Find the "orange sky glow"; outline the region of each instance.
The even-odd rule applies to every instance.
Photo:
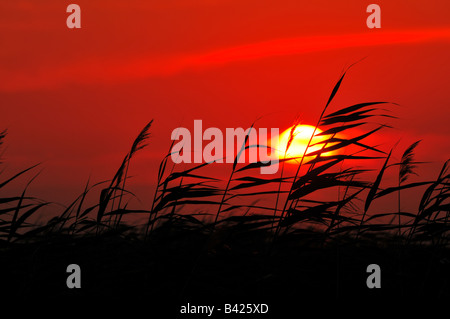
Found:
[[[448,125],[450,93],[448,87],[450,36],[449,1],[378,1],[382,11],[382,29],[374,30],[366,28],[366,2],[352,0],[344,3],[323,1],[222,1],[191,0],[187,1],[77,1],[82,9],[82,29],[69,31],[65,24],[67,5],[55,0],[33,1],[20,0],[0,3],[0,130],[8,129],[7,147],[1,155],[10,172],[41,162],[43,170],[34,189],[37,194],[47,198],[55,197],[65,202],[80,192],[89,176],[94,180],[103,180],[111,177],[136,134],[149,120],[155,119],[149,148],[136,157],[131,169],[138,195],[146,196],[155,178],[155,172],[170,143],[170,132],[178,126],[191,127],[194,119],[201,119],[210,127],[248,127],[261,115],[260,127],[279,127],[281,133],[291,126],[293,118],[299,117],[302,123],[314,125],[334,85],[344,70],[354,63],[330,108],[371,101],[386,101],[398,104],[389,111],[400,119],[388,122],[394,126],[375,141],[390,149],[397,141],[402,150],[417,139],[424,140],[417,151],[421,160],[430,162],[424,169],[424,175],[435,176],[444,160],[449,157],[450,129]]]

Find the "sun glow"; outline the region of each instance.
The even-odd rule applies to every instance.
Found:
[[[323,132],[319,128],[315,129],[315,127],[310,125],[298,125],[295,129],[293,133],[293,137],[289,146],[287,150],[285,149],[287,148],[293,126],[289,128],[280,134],[278,148],[277,146],[276,151],[278,158],[292,158],[299,157],[299,160],[305,153],[305,151],[309,143],[307,154],[314,152],[323,148],[324,144],[322,143],[317,145],[313,145],[319,143],[328,139],[329,135],[326,136],[318,135]],[[322,154],[322,156],[329,156],[334,154],[333,151]],[[311,136],[314,134],[313,138],[310,143]]]

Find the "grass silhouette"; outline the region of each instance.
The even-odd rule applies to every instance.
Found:
[[[414,150],[418,142],[407,148],[398,164],[392,160],[395,149],[385,150],[364,141],[390,126],[372,122],[392,117],[385,108],[388,102],[366,102],[340,108],[332,113],[328,111],[347,73],[343,73],[335,86],[315,126],[321,128],[326,139],[315,144],[311,138],[302,158],[280,158],[281,170],[277,175],[263,177],[256,172],[264,163],[239,164],[237,155],[226,181],[201,173],[212,163],[204,163],[181,169],[170,161],[173,143],[160,164],[152,204],[147,209],[129,209],[129,202],[135,195],[126,189],[130,160],[146,145],[152,122],[143,128],[111,180],[86,186],[84,191],[55,217],[37,225],[28,221],[51,203],[28,196],[28,188],[35,175],[27,181],[22,194],[14,197],[0,197],[0,238],[3,291],[14,298],[33,299],[38,296],[49,298],[105,298],[109,300],[150,300],[155,306],[167,302],[178,305],[189,300],[207,301],[228,300],[272,303],[279,312],[289,301],[322,298],[330,300],[389,299],[420,297],[443,299],[450,297],[449,216],[450,212],[449,161],[445,162],[434,181],[407,182],[408,176],[415,173]],[[65,285],[65,266],[77,262],[83,270],[83,289],[70,291]],[[383,289],[368,289],[365,283],[367,277],[366,268],[371,263],[379,264],[383,272]],[[422,194],[416,211],[402,211],[400,193],[408,188]],[[13,182],[36,170],[34,165],[0,182],[0,192]],[[373,203],[397,194],[397,206],[380,211]],[[397,166],[398,172],[398,185],[385,186],[383,178]],[[297,160],[295,173],[291,176],[284,168],[287,162]],[[98,191],[98,203],[86,204],[86,196]],[[272,198],[274,204],[268,205],[257,203],[260,198]],[[251,148],[247,137],[241,148],[241,153]],[[378,171],[363,165],[381,163]],[[5,131],[0,134],[0,146],[6,136]],[[374,180],[366,179],[375,173]]]

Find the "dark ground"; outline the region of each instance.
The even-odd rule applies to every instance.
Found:
[[[2,246],[0,254],[1,266],[0,279],[4,301],[19,301],[23,304],[39,302],[66,302],[81,305],[110,303],[115,306],[145,306],[154,318],[206,318],[207,315],[179,315],[180,307],[189,303],[199,305],[220,305],[226,303],[264,303],[269,305],[269,314],[252,315],[259,318],[286,318],[285,314],[301,313],[305,308],[315,305],[370,303],[374,304],[411,302],[415,300],[435,302],[450,300],[450,250],[444,247],[409,244],[400,244],[396,238],[374,238],[348,236],[325,240],[323,234],[317,233],[295,234],[282,236],[272,246],[265,231],[245,233],[233,228],[223,228],[210,237],[199,231],[185,230],[172,231],[161,229],[155,232],[146,242],[132,235],[126,237],[111,233],[98,236],[79,237],[52,235],[32,243]],[[81,268],[81,289],[69,289],[66,285],[67,274],[66,269],[69,264],[78,264]],[[381,289],[368,289],[366,283],[368,275],[366,269],[369,264],[378,264],[381,268]],[[228,318],[248,318],[252,316],[231,314]],[[215,313],[214,317],[218,318],[224,315]]]

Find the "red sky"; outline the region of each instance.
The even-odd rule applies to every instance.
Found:
[[[287,128],[298,114],[304,123],[314,124],[335,83],[345,68],[357,61],[364,59],[350,70],[334,103],[334,107],[375,100],[390,101],[401,105],[393,110],[400,119],[394,122],[395,129],[385,133],[381,141],[388,148],[401,139],[399,147],[403,149],[416,139],[424,139],[417,151],[420,160],[434,162],[426,166],[425,173],[435,175],[443,161],[449,157],[449,91],[450,5],[447,1],[375,1],[381,8],[382,29],[376,30],[366,28],[366,1],[208,1],[204,0],[130,1],[77,1],[82,11],[82,29],[70,30],[66,27],[66,3],[54,0],[0,2],[0,129],[8,128],[7,148],[3,155],[9,173],[41,161],[44,169],[33,189],[47,199],[66,201],[78,194],[89,176],[96,181],[110,178],[139,130],[151,119],[155,120],[149,147],[134,159],[132,173],[137,175],[135,185],[152,185],[157,165],[170,144],[170,131],[181,125],[191,127],[194,119],[203,119],[205,127],[248,127],[257,117],[265,115],[260,126]],[[139,190],[142,196],[148,189],[144,187]]]

